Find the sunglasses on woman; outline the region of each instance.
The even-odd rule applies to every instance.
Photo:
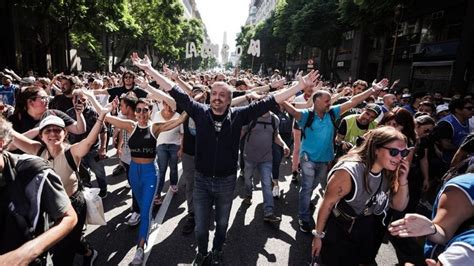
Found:
[[[408,155],[410,151],[408,149],[400,150],[396,148],[391,148],[382,146],[382,148],[383,148],[389,151],[390,156],[395,157],[399,154],[403,157],[409,156]]]
[[[45,134],[49,134],[51,133],[60,134],[63,130],[64,129],[57,127],[50,127],[52,128],[47,128],[43,130],[44,135]]]
[[[149,111],[149,109],[147,108],[136,108],[135,111],[137,113],[148,113]]]

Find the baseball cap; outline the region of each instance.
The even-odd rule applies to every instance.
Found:
[[[365,108],[367,109],[365,110],[369,110],[374,112],[377,116],[378,117],[382,112],[382,110],[380,106],[376,104],[372,103],[368,103],[370,104],[367,104]]]
[[[410,98],[411,96],[411,94],[404,94],[403,93],[402,98]]]
[[[448,111],[449,110],[449,106],[446,104],[441,104],[443,105],[438,105],[436,108],[436,114],[438,114],[444,111]]]
[[[65,124],[63,120],[57,116],[53,115],[50,115],[41,120],[39,127],[40,130],[44,129],[46,127],[51,125],[55,125],[62,128],[65,128]]]

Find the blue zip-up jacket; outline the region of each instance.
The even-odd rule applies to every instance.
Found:
[[[277,104],[273,96],[269,96],[258,102],[252,102],[250,105],[242,107],[232,107],[228,109],[219,134],[215,130],[211,107],[208,105],[197,102],[192,99],[177,86],[175,86],[168,92],[176,101],[178,107],[182,109],[195,121],[196,129],[196,133],[195,166],[197,171],[208,177],[222,177],[236,174],[237,170],[238,151],[241,131],[242,126],[246,125],[251,121],[259,117],[270,110],[271,107]]]

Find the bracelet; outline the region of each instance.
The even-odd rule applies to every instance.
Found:
[[[320,233],[315,230],[314,228],[311,232],[314,237],[322,239],[325,237],[325,233],[324,231]]]
[[[437,232],[437,227],[436,226],[432,221],[432,225],[430,225],[434,228],[434,232],[428,235],[436,235],[438,231]]]

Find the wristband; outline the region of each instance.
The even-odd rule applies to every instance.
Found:
[[[432,225],[430,225],[434,228],[434,232],[428,235],[436,235],[437,233],[437,227],[436,226],[432,221]]]
[[[319,233],[315,230],[313,229],[311,232],[314,237],[322,239],[325,237],[325,233],[324,231],[320,233]]]

